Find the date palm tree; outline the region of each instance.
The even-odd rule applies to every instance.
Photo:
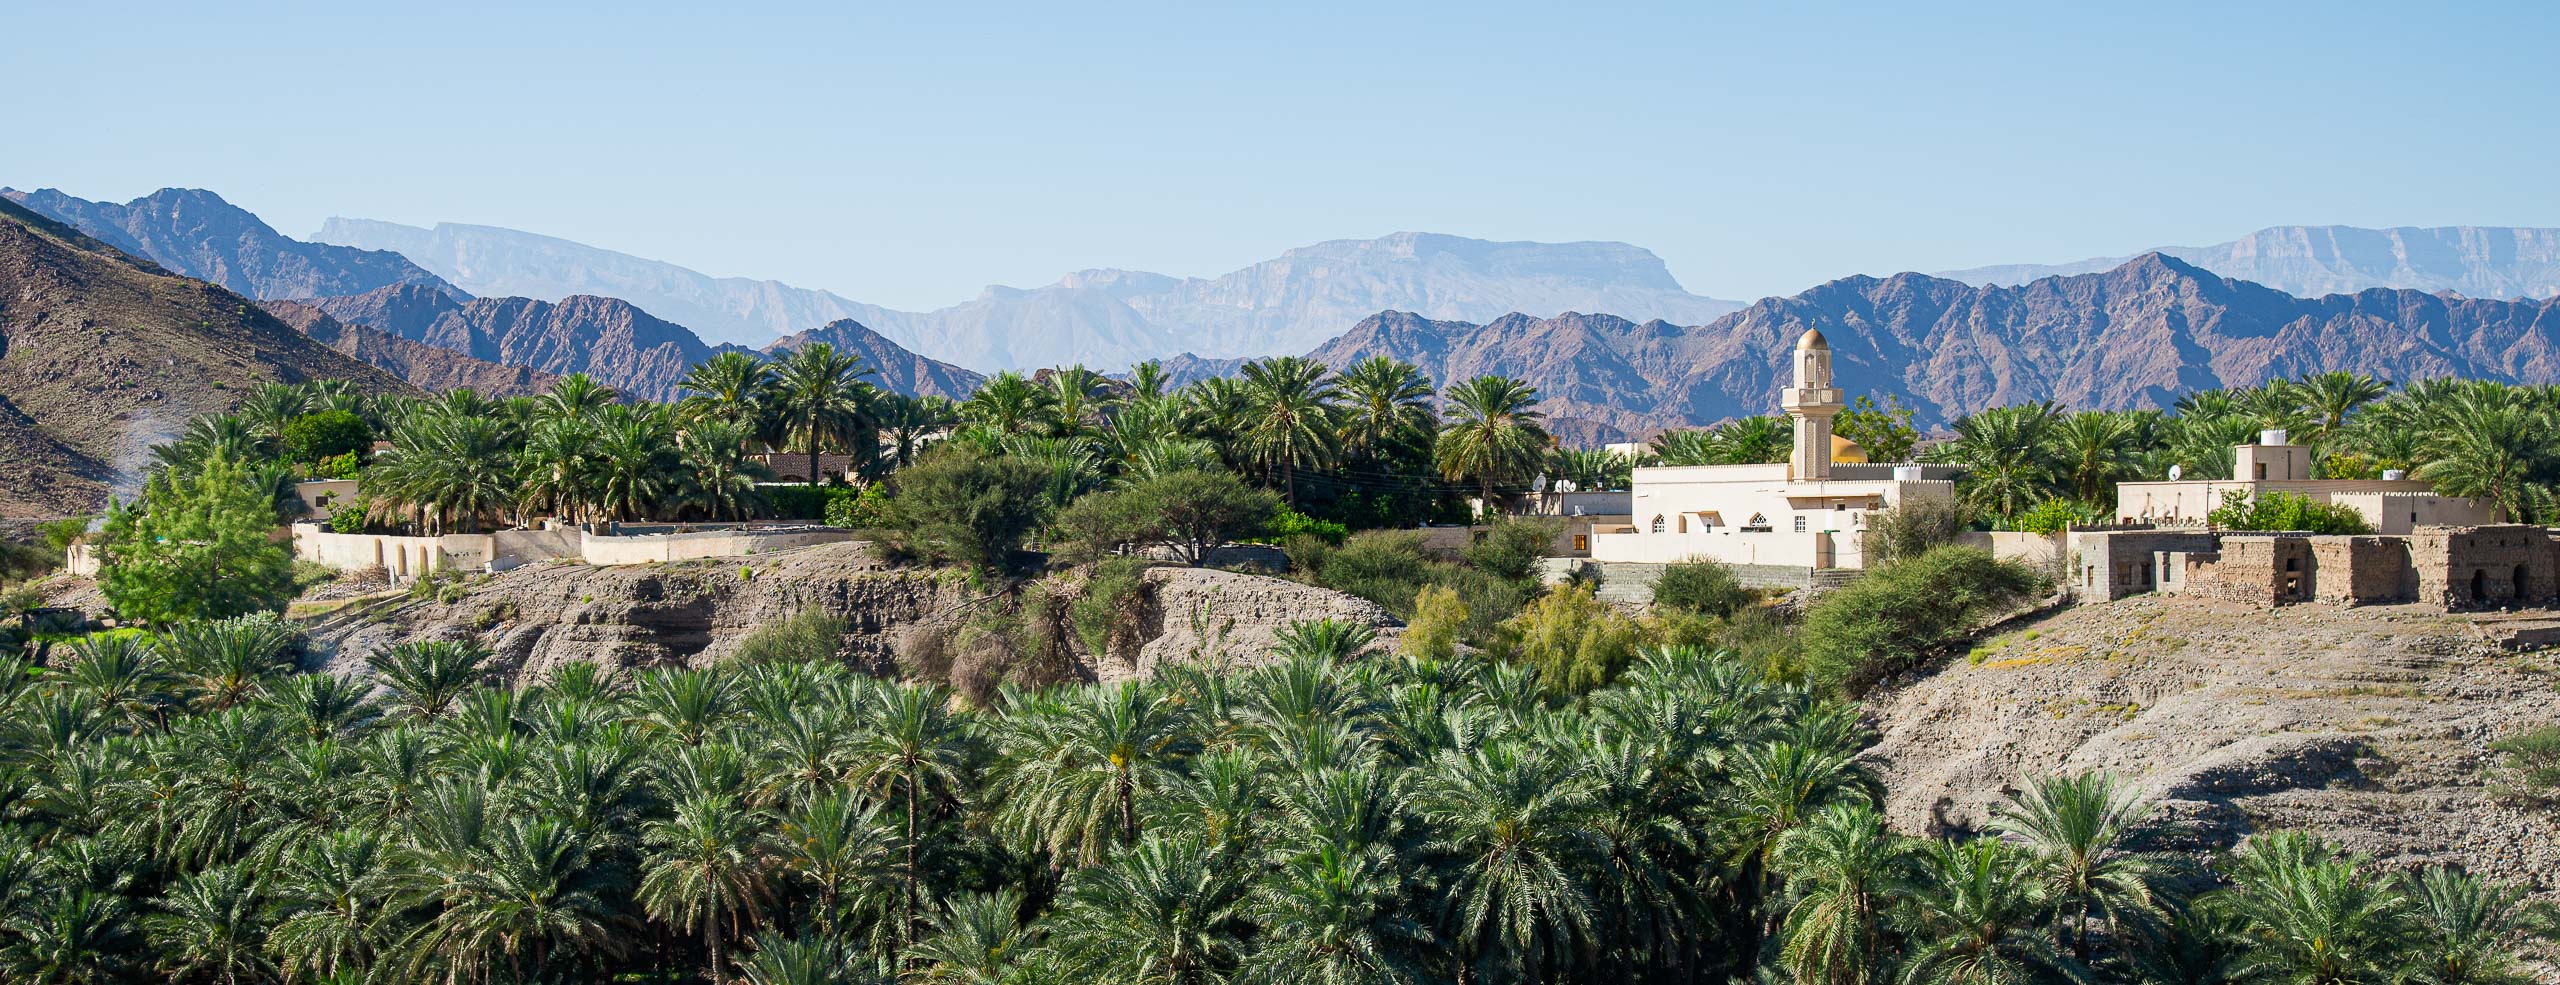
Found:
[[[1428,402],[1434,393],[1430,380],[1414,365],[1384,356],[1373,356],[1345,368],[1336,381],[1345,403],[1342,444],[1347,453],[1372,460],[1395,446],[1434,434],[1437,422]]]
[[[1079,365],[1051,370],[1047,376],[1043,406],[1044,428],[1051,437],[1074,438],[1082,436],[1101,424],[1111,405],[1109,381],[1099,373]]]
[[[520,472],[519,511],[542,511],[577,524],[585,521],[601,496],[603,466],[596,425],[590,417],[540,421],[530,429],[519,459]]]
[[[908,396],[884,392],[880,405],[881,427],[889,443],[892,467],[902,467],[911,463],[927,438],[955,426],[961,419],[959,405],[940,395]]]
[[[2396,881],[2375,872],[2359,858],[2341,855],[2335,848],[2310,836],[2288,831],[2259,835],[2233,855],[2230,875],[2237,886],[2226,902],[2245,923],[2251,947],[2243,957],[2240,975],[2244,980],[2268,980],[2320,985],[2375,985],[2395,979],[2412,932],[2412,899]]]
[[[1956,437],[1938,449],[1938,458],[1965,470],[1961,493],[1967,505],[1980,512],[2002,517],[2013,517],[2050,495],[2060,485],[2061,473],[2053,453],[2054,435],[2061,418],[2057,408],[2050,403],[1991,408],[1959,418],[1954,425]]]
[[[1137,681],[1088,689],[1057,702],[1026,709],[1004,740],[1011,778],[995,819],[998,831],[1029,847],[1052,854],[1061,864],[1089,867],[1107,860],[1113,847],[1135,844],[1141,832],[1139,802],[1169,787],[1179,776],[1179,765],[1197,749],[1183,705]]]
[[[2140,419],[2128,413],[2104,411],[2085,411],[2064,416],[2052,427],[2052,439],[2060,465],[2062,483],[2080,503],[2097,503],[2112,500],[2114,484],[2136,476],[2136,456],[2144,443]]]
[[[751,436],[762,437],[771,423],[771,400],[778,376],[772,364],[752,354],[726,350],[693,367],[679,385],[686,392],[679,405],[689,422],[719,420],[743,428]]]
[[[1444,393],[1449,405],[1448,416],[1434,453],[1442,476],[1453,482],[1472,480],[1477,484],[1484,509],[1499,510],[1493,493],[1497,486],[1526,482],[1541,464],[1553,442],[1542,423],[1543,414],[1535,409],[1537,389],[1521,381],[1498,376],[1480,376],[1452,387]]]
[[[944,908],[928,916],[929,935],[910,952],[918,967],[913,980],[938,985],[1001,985],[1020,980],[1012,977],[1016,957],[1031,953],[1042,938],[1041,928],[1024,926],[1020,919],[1027,901],[1021,891],[1008,888],[993,892],[969,894],[950,900]]]
[[[924,837],[940,808],[968,789],[968,753],[964,723],[950,713],[950,695],[935,687],[896,687],[871,690],[862,728],[856,734],[849,750],[855,780],[875,795],[894,802],[902,814],[899,846],[903,856],[898,946],[902,953],[917,941],[915,924],[924,899],[927,873],[922,856]]]
[[[1336,397],[1338,392],[1325,365],[1303,357],[1279,357],[1245,364],[1242,381],[1249,404],[1249,414],[1237,441],[1247,460],[1280,483],[1284,498],[1294,509],[1297,469],[1319,466],[1329,461],[1337,450],[1338,436]]]
[[[1905,895],[1913,874],[1914,846],[1888,832],[1879,813],[1868,803],[1845,803],[1828,806],[1806,823],[1783,834],[1771,865],[1786,879],[1787,903],[1780,934],[1780,958],[1798,983],[1805,985],[1864,985],[1877,980],[1890,964],[1891,952],[1885,919],[1895,900]]]
[[[1066,957],[1078,980],[1153,985],[1201,985],[1223,981],[1241,956],[1246,926],[1240,914],[1246,885],[1233,861],[1191,836],[1149,836],[1101,866],[1077,870],[1066,879],[1052,924],[1050,945]]]
[[[642,838],[647,849],[637,898],[651,916],[701,934],[710,962],[709,976],[714,985],[727,981],[724,941],[747,932],[772,899],[775,858],[765,826],[766,816],[725,796],[692,797],[675,804],[671,818],[651,824]]]
[[[1006,371],[989,378],[960,405],[961,412],[968,420],[985,426],[1000,435],[1024,434],[1033,431],[1045,413],[1047,393],[1018,373]]]
[[[1279,985],[1405,985],[1429,980],[1416,956],[1433,940],[1428,930],[1408,914],[1413,889],[1385,849],[1352,850],[1326,844],[1299,856],[1256,885],[1241,911],[1263,931],[1236,978],[1241,983]]]
[[[2414,985],[2517,985],[2530,980],[2518,960],[2516,942],[2529,937],[2550,938],[2554,926],[2549,908],[2528,902],[2528,893],[2521,887],[2492,881],[2443,866],[2430,866],[2409,878],[2409,892],[2416,902],[2413,915],[2420,927],[2413,950],[2417,952],[2405,978]]]
[[[619,400],[617,392],[583,372],[567,374],[558,379],[540,398],[543,415],[551,419],[568,419],[595,413]]]
[[[687,505],[716,520],[744,519],[756,513],[764,502],[757,490],[757,482],[770,474],[747,454],[753,437],[747,425],[731,421],[703,419],[678,433],[682,498]]]
[[[2056,929],[2076,960],[2086,963],[2090,958],[2089,925],[2091,914],[2099,915],[2116,933],[2167,917],[2151,884],[2158,867],[2150,858],[2129,850],[2128,843],[2145,824],[2152,810],[2128,784],[2106,772],[2037,779],[1995,814],[1994,828],[2024,842],[2035,854],[2046,883],[2044,893],[2069,921]]]
[[[1922,873],[1910,888],[1903,929],[1910,940],[1901,978],[1906,985],[1967,985],[2059,979],[2086,983],[2094,980],[2085,966],[2054,945],[2040,919],[2052,906],[2038,879],[2032,857],[2023,849],[1995,838],[1956,842],[1931,842],[1920,854]]]
[[[780,364],[772,399],[776,411],[808,456],[809,486],[820,482],[818,462],[822,447],[831,443],[844,448],[858,466],[877,455],[877,421],[873,409],[876,391],[861,378],[873,374],[856,353],[839,351],[829,343],[813,343],[791,352]]]
[[[1569,965],[1590,938],[1597,915],[1590,891],[1576,875],[1603,848],[1585,820],[1592,801],[1588,786],[1573,765],[1517,744],[1505,743],[1481,749],[1443,753],[1418,796],[1422,816],[1434,826],[1428,854],[1447,861],[1441,901],[1442,925],[1463,951],[1461,980],[1516,965],[1519,975],[1533,982],[1550,963]]]
[[[2341,370],[2306,376],[2296,384],[2295,391],[2316,430],[2314,437],[2324,441],[2344,430],[2349,418],[2360,410],[2385,396],[2392,385],[2367,373],[2355,373]]]
[[[207,973],[227,985],[262,977],[273,970],[260,947],[266,935],[264,888],[254,865],[245,862],[212,867],[179,881],[159,903],[158,912],[145,919],[154,946],[162,951],[165,971],[177,979]]]

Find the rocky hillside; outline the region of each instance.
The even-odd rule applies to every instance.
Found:
[[[2254,830],[2312,830],[2399,865],[2449,861],[2475,872],[2528,881],[2541,891],[2560,889],[2560,813],[2503,802],[2491,789],[2499,780],[2490,741],[2560,720],[2550,700],[2556,677],[2548,655],[2504,652],[2483,641],[2505,617],[2448,615],[2412,605],[2348,609],[2305,605],[2270,611],[2189,597],[2144,597],[2115,603],[2082,605],[2011,629],[1981,646],[1979,661],[1961,660],[1898,685],[1869,702],[1883,741],[1869,754],[1888,782],[1890,819],[1907,832],[1980,829],[2003,794],[2029,776],[2104,770],[2129,777],[2160,802],[2165,817],[2192,827],[2187,848],[2221,847]]]
[[[390,334],[367,325],[348,325],[306,303],[273,299],[259,304],[287,324],[336,350],[432,393],[464,387],[492,397],[531,395],[545,391],[558,379],[557,375],[490,362]]]
[[[653,316],[628,302],[611,298],[576,296],[554,303],[519,297],[476,299],[458,302],[433,290],[413,285],[397,285],[350,297],[310,299],[303,303],[343,323],[370,326],[398,337],[489,362],[556,375],[584,372],[627,395],[661,401],[674,399],[688,370],[717,351],[684,327]]]
[[[370,655],[401,641],[475,636],[495,650],[502,668],[524,679],[539,679],[567,661],[590,661],[614,668],[706,663],[723,659],[753,630],[815,608],[844,618],[851,628],[846,653],[885,672],[897,672],[911,633],[945,639],[990,599],[975,595],[955,573],[893,565],[868,545],[856,542],[781,551],[744,560],[753,577],[742,577],[740,558],[621,567],[542,563],[475,580],[448,602],[408,597],[351,606],[313,620],[310,627],[318,660],[341,672],[361,669]],[[1399,631],[1385,611],[1364,600],[1284,580],[1212,570],[1159,567],[1148,572],[1141,645],[1132,659],[1075,653],[1076,673],[1089,679],[1120,680],[1186,660],[1258,662],[1290,621],[1328,617],[1376,625],[1390,643]]]
[[[877,374],[869,379],[875,386],[912,396],[934,395],[959,400],[974,392],[985,377],[980,373],[915,354],[852,319],[838,319],[819,328],[790,335],[763,348],[766,355],[776,357],[809,344],[823,342],[841,350],[856,353]]]
[[[0,516],[58,516],[99,510],[112,486],[132,492],[151,445],[172,438],[191,416],[226,410],[255,383],[341,378],[376,392],[408,392],[407,385],[305,336],[230,290],[170,273],[10,202],[0,201],[0,475]]]
[[[2203,247],[2164,247],[2153,250],[2227,277],[2255,282],[2301,297],[2353,293],[2376,288],[2410,289],[2485,298],[2549,298],[2560,294],[2560,229],[2501,227],[2402,227],[2375,229],[2341,226],[2282,226],[2263,229],[2236,241]],[[2131,257],[2114,257],[2051,265],[2024,264],[1973,268],[1938,275],[1979,285],[2018,285],[2045,277],[2100,272],[2123,264]]]
[[[1504,243],[1409,231],[1375,239],[1320,242],[1215,278],[1185,278],[1117,269],[1085,270],[1039,288],[991,287],[971,301],[928,312],[899,311],[771,281],[710,277],[684,268],[549,237],[492,227],[443,224],[427,229],[370,220],[333,218],[313,237],[319,241],[399,252],[475,293],[556,299],[580,293],[619,297],[701,330],[707,338],[753,345],[833,319],[854,318],[909,349],[936,358],[989,371],[1074,364],[1113,368],[1190,351],[1213,357],[1264,356],[1304,351],[1381,309],[1410,310],[1436,318],[1485,320],[1513,311],[1545,315],[1580,309],[1696,323],[1735,309],[1738,303],[1689,294],[1651,252],[1621,243]]]
[[[396,253],[298,241],[282,235],[253,214],[206,190],[167,188],[122,205],[84,200],[50,189],[25,192],[0,188],[0,196],[71,226],[130,255],[150,260],[172,272],[210,282],[255,300],[355,294],[394,284],[418,284],[459,297],[460,291]]]
[[[2050,278],[2019,287],[1982,287],[1920,274],[1844,278],[1789,298],[1772,298],[1698,328],[1593,315],[1507,317],[1482,325],[1383,312],[1315,351],[1314,356],[1337,367],[1375,353],[1413,360],[1438,381],[1496,372],[1536,382],[1568,433],[1609,439],[1772,410],[1787,352],[1805,329],[1819,327],[1831,339],[1840,385],[1849,392],[1899,396],[1936,424],[1991,406],[2046,399],[2081,408],[2168,407],[2183,392],[2339,368],[2402,381],[2449,375],[2539,383],[2560,382],[2560,301],[2489,301],[2387,289],[2305,300],[2152,253],[2103,273]]]

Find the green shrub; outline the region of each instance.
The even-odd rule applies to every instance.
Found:
[[[2013,524],[2016,530],[2043,536],[2054,536],[2073,526],[2085,526],[2107,522],[2111,511],[2097,504],[2085,503],[2057,497],[2045,500],[2018,515]]]
[[[1082,592],[1069,606],[1069,620],[1088,653],[1101,657],[1114,657],[1134,666],[1142,639],[1142,621],[1146,599],[1144,573],[1147,565],[1143,560],[1123,557],[1104,560],[1095,567]]]
[[[1313,536],[1331,545],[1341,545],[1350,534],[1349,527],[1342,523],[1312,517],[1294,510],[1283,509],[1270,518],[1253,542],[1284,545],[1293,538],[1301,536]]]
[[[830,526],[851,529],[874,529],[890,526],[894,519],[890,507],[890,496],[885,485],[875,483],[864,487],[853,495],[828,495],[822,508],[824,521]],[[848,491],[831,489],[825,491],[832,494]]]
[[[1536,580],[1540,561],[1544,558],[1562,529],[1562,521],[1543,518],[1504,517],[1499,519],[1463,552],[1466,562],[1497,577],[1512,580]]]
[[[1869,567],[1880,566],[1902,558],[1915,558],[1937,547],[1952,543],[1970,524],[1970,515],[1962,505],[1952,500],[1906,500],[1895,507],[1868,515],[1865,540],[1866,562]]]
[[[2361,513],[2345,506],[2313,500],[2303,496],[2270,490],[2252,499],[2243,492],[2233,491],[2226,494],[2223,505],[2209,513],[2208,522],[2214,526],[2229,530],[2256,531],[2305,531],[2315,534],[2362,534],[2372,532]]]
[[[245,468],[216,457],[186,477],[171,469],[153,476],[138,503],[114,508],[99,540],[102,557],[101,588],[120,616],[159,624],[186,619],[219,619],[282,607],[294,594],[290,552],[271,538],[276,525],[274,495]]]
[[[358,452],[347,452],[318,460],[314,466],[313,471],[320,479],[354,479],[361,473],[362,461]]]
[[[1542,597],[1499,626],[1492,649],[1497,657],[1537,667],[1541,685],[1554,694],[1578,695],[1612,682],[1647,642],[1641,624],[1597,599],[1587,586],[1564,586]]]
[[[2500,785],[2500,793],[2519,798],[2547,802],[2560,800],[2560,727],[2544,727],[2515,735],[2491,744],[2490,748],[2503,756],[2501,764],[2514,778],[2514,782]]]
[[[741,640],[735,655],[736,659],[749,663],[807,663],[833,659],[838,652],[848,628],[847,620],[821,609],[808,609],[783,620],[757,628]]]
[[[1400,643],[1400,652],[1419,659],[1446,660],[1456,657],[1456,644],[1470,620],[1469,609],[1453,589],[1434,585],[1420,588],[1414,603],[1414,610]]]
[[[2016,606],[2048,587],[2042,575],[2016,562],[1997,560],[1985,549],[1949,546],[1878,568],[1814,603],[1808,611],[1800,634],[1807,677],[1812,684],[1858,696],[1881,679],[1912,667],[1968,635],[1982,619]]]
[[[1654,605],[1662,609],[1721,618],[1727,617],[1754,600],[1756,594],[1742,585],[1730,567],[1711,560],[1694,560],[1667,565],[1654,587]]]
[[[952,442],[937,447],[895,474],[896,493],[890,500],[894,525],[910,534],[909,548],[927,557],[958,562],[981,570],[1002,569],[1048,516],[1049,468],[1010,456],[989,455],[964,443]]]
[[[838,501],[850,501],[860,496],[860,490],[842,486],[775,485],[760,487],[777,518],[825,522]]]

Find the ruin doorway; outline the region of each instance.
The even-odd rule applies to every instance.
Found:
[[[2512,601],[2518,604],[2525,604],[2531,596],[2528,590],[2530,586],[2528,566],[2520,564],[2514,568],[2512,578]]]
[[[2475,605],[2485,605],[2488,600],[2486,594],[2487,585],[2485,569],[2476,569],[2471,579],[2470,586],[2470,602]]]

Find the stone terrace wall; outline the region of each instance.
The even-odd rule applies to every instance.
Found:
[[[2229,601],[2268,606],[2308,600],[2314,576],[2310,546],[2305,536],[2225,536],[2218,552],[2196,552],[2188,555],[2185,592]]]

